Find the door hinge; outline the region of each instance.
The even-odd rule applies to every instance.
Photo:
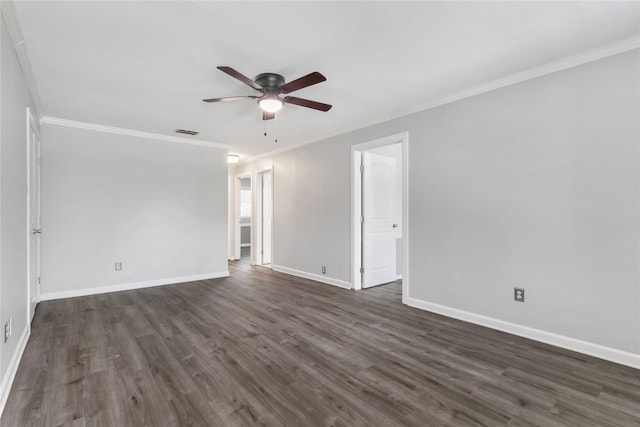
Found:
[[[37,283],[40,284],[41,284],[41,279],[39,276],[37,279]]]
[[[360,273],[363,274],[364,274],[364,267],[360,267]]]
[[[360,172],[363,173],[364,173],[364,165],[361,165],[360,168]]]
[[[360,218],[360,223],[363,224],[364,222],[364,218],[362,215]]]

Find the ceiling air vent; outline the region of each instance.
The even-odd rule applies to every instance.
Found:
[[[190,135],[196,135],[200,132],[196,131],[183,129],[177,129],[176,132],[177,133],[185,134]]]

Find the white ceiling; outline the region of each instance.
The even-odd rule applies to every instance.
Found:
[[[175,128],[193,129],[202,132],[194,138],[232,145],[231,152],[252,156],[314,141],[405,114],[456,92],[638,35],[640,31],[640,2],[237,2],[15,2],[15,7],[45,115],[79,121],[175,136]],[[215,68],[225,64],[252,78],[262,72],[279,72],[289,81],[316,70],[328,77],[326,82],[293,93],[297,96],[333,104],[333,109],[325,113],[287,104],[275,120],[267,122],[268,137],[263,136],[265,125],[254,100],[209,104],[200,101],[204,98],[254,94],[253,90]]]

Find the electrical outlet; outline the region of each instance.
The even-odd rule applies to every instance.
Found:
[[[326,274],[326,266],[322,266],[322,274]]]
[[[115,265],[115,270],[117,271],[121,271],[122,269],[122,262],[116,262]]]
[[[514,300],[520,302],[524,302],[525,300],[525,289],[523,288],[514,288]]]

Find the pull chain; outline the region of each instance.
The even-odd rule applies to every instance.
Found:
[[[274,125],[275,129],[274,134],[275,132],[275,136],[276,135],[274,140],[276,144],[278,141],[277,137],[278,131],[278,122],[276,121]]]
[[[264,136],[266,137],[268,135],[267,128],[267,120],[263,121],[264,125]],[[277,123],[276,121],[275,127],[275,131],[276,137],[274,138],[274,142],[277,143],[278,143],[277,135],[278,131],[277,127]]]

